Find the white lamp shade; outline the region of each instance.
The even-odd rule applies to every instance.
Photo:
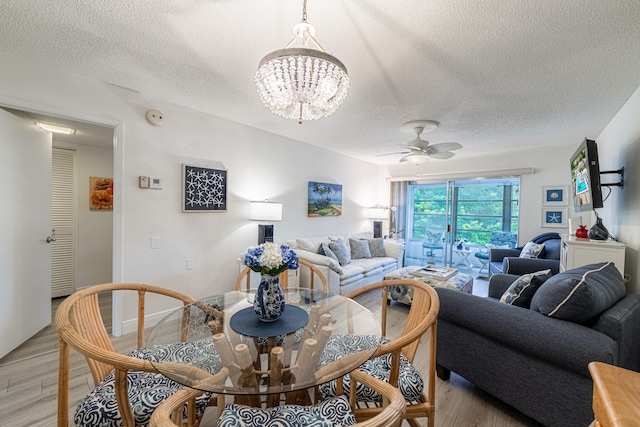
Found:
[[[427,161],[428,160],[428,156],[420,154],[414,154],[416,155],[411,155],[406,158],[406,160],[410,163],[414,165],[420,165]]]
[[[375,208],[369,208],[369,218],[374,219],[388,219],[388,209],[386,208],[377,207]]]
[[[259,201],[251,201],[250,204],[249,220],[268,221],[278,221],[282,220],[282,204],[277,202]]]

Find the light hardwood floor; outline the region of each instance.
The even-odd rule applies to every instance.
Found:
[[[24,344],[0,360],[0,426],[5,427],[47,427],[56,425],[57,403],[58,346],[56,332],[52,326],[48,326]],[[492,427],[515,427],[520,426],[539,427],[538,424],[487,394],[453,372],[450,380],[445,382],[436,378],[436,426],[443,427],[457,426]],[[72,350],[72,369],[70,375],[70,416],[74,413],[76,405],[92,389],[92,380],[84,359],[77,353]],[[135,333],[113,339],[118,351],[127,351],[135,347]],[[389,307],[390,319],[395,319],[395,325],[399,325],[408,308],[401,304],[394,303]],[[419,351],[414,364],[421,370],[427,365],[426,351]],[[476,280],[473,293],[486,294],[486,281]],[[106,320],[110,321],[110,303],[105,301],[103,313]],[[215,425],[214,417],[208,415],[202,425]],[[61,300],[52,300],[53,311]],[[427,422],[422,420],[424,426]]]

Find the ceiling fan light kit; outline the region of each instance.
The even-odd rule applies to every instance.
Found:
[[[426,162],[429,158],[428,156],[419,154],[412,154],[405,156],[405,160],[414,165],[420,165]],[[402,159],[399,161],[403,161]]]
[[[305,120],[311,120],[329,116],[334,113],[346,98],[349,88],[349,79],[346,68],[340,60],[326,52],[314,37],[315,31],[314,27],[307,23],[306,0],[304,0],[303,7],[302,22],[296,25],[293,30],[296,37],[283,48],[267,54],[260,62],[255,78],[259,94],[266,107],[276,114],[286,118],[297,119],[300,124]],[[300,41],[302,47],[291,47],[296,41]],[[318,49],[310,48],[309,41],[314,43]]]

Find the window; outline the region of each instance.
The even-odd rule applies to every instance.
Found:
[[[487,244],[491,231],[518,232],[519,178],[509,179],[472,180],[451,182],[447,184],[410,184],[408,193],[409,201],[407,239],[423,240],[425,229],[445,230],[449,222],[452,226],[451,233],[451,241],[462,239],[471,244]],[[451,198],[447,199],[448,189],[451,189]],[[450,209],[446,208],[449,201]],[[451,220],[447,221],[449,215]]]

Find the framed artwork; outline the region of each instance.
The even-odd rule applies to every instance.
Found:
[[[99,177],[90,176],[89,179],[89,194],[90,198],[89,203],[90,210],[113,210],[113,178]]]
[[[543,201],[542,205],[553,206],[553,205],[562,206],[568,206],[568,186],[543,186]]]
[[[342,185],[338,184],[314,182],[308,182],[308,217],[333,216],[340,216],[342,212]]]
[[[567,208],[553,207],[549,207],[545,208],[542,208],[542,227],[553,228],[566,228],[568,219],[567,220],[568,214]]]
[[[199,166],[183,164],[183,193],[182,212],[226,212],[227,208],[227,170],[209,168],[205,166]]]

